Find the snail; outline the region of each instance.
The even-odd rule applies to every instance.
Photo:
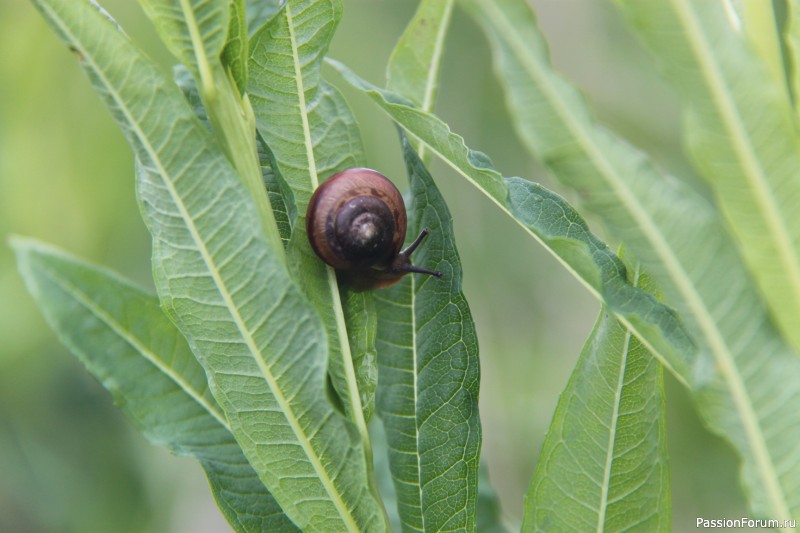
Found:
[[[407,225],[406,211],[402,196],[394,184],[382,174],[368,168],[351,168],[333,175],[315,191],[309,203],[306,219],[306,228],[311,247],[322,260],[337,270],[341,279],[358,291],[390,286],[398,281],[407,273],[420,273],[441,277],[443,273],[411,265],[410,256],[430,232],[426,227],[409,246],[401,250],[405,238]]]

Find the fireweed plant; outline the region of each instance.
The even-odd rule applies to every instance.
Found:
[[[750,515],[794,528],[800,509],[800,143],[796,108],[800,85],[800,14],[798,3],[767,1],[614,0],[630,27],[654,57],[683,104],[685,152],[712,194],[700,194],[682,178],[667,175],[632,145],[596,123],[578,91],[553,69],[530,4],[521,0],[422,0],[388,61],[388,83],[376,85],[325,55],[342,14],[341,0],[139,0],[162,39],[179,63],[170,77],[154,64],[103,7],[90,0],[31,0],[78,61],[125,134],[136,156],[136,195],[151,238],[156,297],[108,271],[33,240],[12,238],[21,273],[51,327],[110,393],[148,439],[201,462],[220,510],[236,531],[503,531],[499,507],[480,465],[479,364],[475,328],[461,288],[462,268],[455,245],[451,217],[425,164],[438,157],[531,235],[531,246],[544,246],[603,306],[559,401],[525,500],[522,530],[670,530],[671,510],[662,381],[664,369],[686,388],[707,427],[737,451]],[[406,244],[425,227],[431,232],[414,256],[415,264],[443,273],[441,278],[411,274],[389,288],[358,292],[316,256],[306,236],[307,207],[313,191],[331,174],[366,165],[359,129],[340,91],[320,74],[325,62],[338,73],[336,83],[349,83],[369,96],[397,125],[410,184]],[[505,177],[432,112],[444,44],[453,9],[466,9],[486,34],[519,138],[546,170],[581,202],[578,209],[544,187],[520,177]],[[581,214],[602,222],[616,252],[590,231]]]

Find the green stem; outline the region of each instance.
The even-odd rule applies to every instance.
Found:
[[[255,122],[248,98],[240,96],[234,80],[229,77],[220,63],[212,68],[212,85],[208,87],[204,85],[201,89],[201,96],[213,128],[229,159],[233,164],[242,180],[249,190],[256,203],[261,220],[263,231],[270,245],[283,262],[286,262],[285,253],[273,212],[263,181],[256,144]]]

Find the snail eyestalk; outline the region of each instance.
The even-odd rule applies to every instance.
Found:
[[[443,274],[441,271],[435,271],[427,269],[422,267],[418,267],[411,264],[404,267],[401,271],[404,273],[414,273],[425,274],[433,276],[437,278],[442,278]]]
[[[417,237],[410,245],[400,252],[400,255],[410,256],[428,235],[430,232],[427,227],[422,229],[420,233]]]
[[[392,270],[399,273],[418,273],[431,275],[438,278],[442,277],[442,272],[428,269],[411,264],[410,258],[411,254],[415,251],[428,235],[430,232],[428,228],[424,228],[413,242],[399,253],[392,266]]]

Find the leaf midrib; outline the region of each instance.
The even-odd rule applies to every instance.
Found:
[[[224,283],[213,266],[213,261],[187,211],[176,191],[172,182],[166,178],[168,174],[162,165],[157,153],[147,140],[138,122],[134,118],[114,87],[94,60],[94,55],[89,52],[57,15],[47,3],[40,3],[50,14],[52,19],[75,46],[80,49],[85,63],[91,64],[94,70],[123,114],[153,162],[158,168],[163,181],[182,217],[226,305],[248,348],[262,373],[299,443],[313,467],[321,483],[339,512],[340,516],[351,531],[358,532],[355,520],[347,508],[307,437],[299,426],[299,422],[263,359],[252,336],[235,307]]]
[[[776,473],[750,399],[736,367],[734,359],[709,311],[693,287],[691,280],[653,221],[627,189],[621,179],[617,178],[612,165],[584,132],[576,118],[572,115],[566,102],[562,101],[557,92],[538,72],[536,65],[531,63],[524,45],[516,41],[513,25],[507,24],[502,13],[498,16],[494,2],[480,3],[487,14],[500,26],[504,27],[508,41],[531,77],[537,80],[538,84],[549,99],[567,127],[603,176],[622,200],[624,205],[650,240],[652,245],[667,267],[668,271],[686,300],[707,339],[736,406],[760,473],[778,515],[785,518],[791,516],[779,486]]]
[[[184,14],[192,43],[192,47],[197,61],[204,92],[210,95],[214,88],[213,79],[207,53],[195,19],[194,12],[188,0],[180,0],[181,9]]]
[[[766,178],[746,134],[730,94],[726,89],[716,64],[709,55],[707,44],[690,7],[682,0],[673,0],[680,19],[686,27],[690,42],[702,66],[702,74],[706,79],[712,94],[718,96],[712,100],[720,106],[719,112],[737,148],[735,152],[742,162],[758,203],[766,217],[767,225],[776,235],[780,244],[778,248],[781,261],[789,269],[795,301],[800,301],[800,264],[785,255],[791,248],[785,228],[777,217],[778,210],[773,197],[766,184]],[[769,497],[775,506],[777,514],[783,518],[791,518],[791,514],[779,483],[772,460],[766,448],[766,443],[754,442],[754,454],[760,467],[758,471],[766,470],[769,476],[764,480]],[[759,431],[756,421],[745,417],[743,423],[748,424],[753,423],[752,431]]]
[[[629,347],[631,339],[631,335],[630,331],[626,329],[622,349],[622,355],[619,367],[617,386],[614,392],[614,399],[609,430],[609,434],[603,473],[603,479],[601,485],[601,497],[599,507],[597,526],[596,531],[599,533],[605,531],[605,518],[607,509],[609,504],[608,499],[610,487],[610,481],[615,455],[615,446],[617,426],[625,374]]]
[[[410,275],[410,289],[411,299],[410,303],[411,325],[412,366],[413,386],[413,401],[415,432],[415,445],[417,465],[417,490],[421,524],[421,531],[427,531],[425,524],[425,514],[423,511],[423,495],[421,454],[422,456],[420,433],[421,428],[420,423],[421,423],[418,403],[419,399],[418,390],[418,375],[419,363],[418,359],[419,353],[417,343],[416,310],[416,276]]]
[[[631,341],[631,332],[626,327],[621,354],[617,383],[614,393],[614,399],[606,453],[606,457],[601,486],[601,498],[596,529],[598,533],[605,531],[605,518],[608,505],[608,497],[610,486],[610,481],[615,455],[615,446],[618,420],[621,407],[622,394]],[[637,288],[641,269],[637,266],[633,273],[632,285]]]
[[[216,406],[212,405],[208,400],[179,374],[146,346],[142,341],[102,308],[85,292],[59,275],[59,273],[41,264],[40,269],[57,285],[113,331],[121,338],[164,374],[202,407],[230,433],[230,428],[226,419]]]
[[[290,2],[287,1],[284,8],[290,40],[290,44],[292,53],[293,67],[295,75],[299,112],[301,118],[304,141],[304,145],[312,187],[312,191],[318,187],[319,181],[315,156],[313,152],[313,142],[311,136],[311,131],[307,113],[307,105],[305,99],[304,79],[298,53],[298,48]]]

